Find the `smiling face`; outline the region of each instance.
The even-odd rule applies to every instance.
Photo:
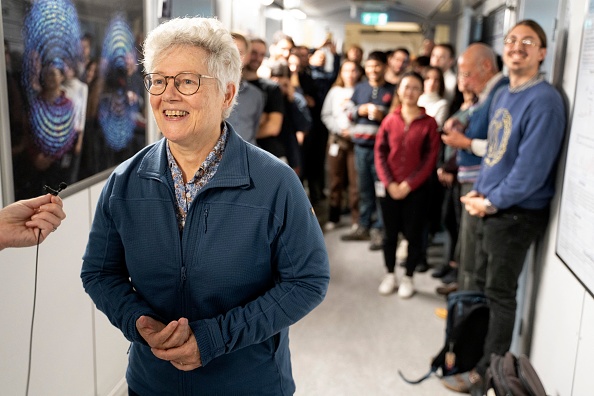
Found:
[[[398,87],[398,95],[403,106],[417,106],[418,99],[422,93],[423,87],[423,82],[417,78],[413,76],[405,76],[401,81]]]
[[[225,96],[219,91],[216,79],[201,78],[200,87],[195,94],[187,96],[182,94],[175,88],[173,79],[169,78],[164,94],[158,95],[150,95],[150,103],[159,129],[170,142],[171,147],[178,145],[185,148],[201,147],[216,140],[220,134],[223,111],[229,107],[234,93],[232,87]],[[183,71],[202,75],[209,75],[206,63],[208,55],[205,50],[192,46],[176,46],[163,53],[156,59],[152,73],[159,73],[164,76],[175,76]]]
[[[248,61],[245,67],[252,72],[256,72],[261,65],[265,57],[266,53],[266,45],[258,41],[251,41],[251,47]]]
[[[368,79],[369,83],[373,86],[381,85],[384,81],[384,76],[386,65],[378,60],[370,59],[365,62],[365,73]]]
[[[288,59],[292,48],[294,46],[292,42],[286,39],[282,39],[275,45],[278,56],[283,58],[286,60]]]
[[[388,65],[395,75],[399,75],[403,74],[406,70],[409,64],[409,56],[405,52],[401,51],[396,51],[388,58]]]
[[[449,49],[443,46],[435,46],[431,52],[430,63],[431,66],[440,68],[444,72],[451,68],[454,62],[454,59]]]
[[[546,48],[543,48],[537,33],[529,27],[524,25],[518,25],[511,30],[505,38],[512,42],[504,45],[503,60],[509,71],[510,77],[515,77],[523,80],[528,79],[537,74],[541,63],[546,56]],[[528,45],[521,43],[527,40],[535,45]]]
[[[355,62],[350,61],[346,61],[342,66],[340,70],[340,75],[343,81],[345,87],[354,87],[360,78],[360,71],[356,66]]]
[[[424,86],[424,93],[439,93],[441,85],[440,79],[441,77],[438,72],[438,71],[434,69],[430,69],[425,75]]]

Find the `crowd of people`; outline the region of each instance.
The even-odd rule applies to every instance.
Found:
[[[341,217],[349,213],[350,225],[341,242],[370,241],[370,250],[382,250],[386,272],[377,292],[407,299],[415,295],[413,273],[427,270],[426,253],[436,232],[446,230],[452,242],[445,262],[432,273],[449,286],[437,291],[444,295],[458,289],[484,291],[490,306],[489,326],[482,358],[473,370],[442,379],[448,389],[479,395],[491,353],[503,355],[510,347],[515,319],[517,282],[529,247],[545,232],[554,187],[555,171],[566,128],[566,112],[562,98],[539,71],[546,54],[547,38],[541,27],[531,19],[518,22],[505,36],[502,57],[508,76],[501,74],[499,59],[488,45],[474,42],[458,58],[452,45],[436,44],[413,56],[404,48],[370,52],[364,61],[361,47],[348,48],[343,60],[330,40],[313,50],[295,44],[290,37],[279,33],[269,47],[264,40],[226,32],[219,22],[206,18],[188,18],[167,22],[148,35],[144,50],[145,84],[153,111],[164,139],[148,147],[114,171],[101,195],[84,258],[82,277],[85,288],[97,305],[132,343],[127,378],[132,394],[176,388],[208,385],[226,391],[251,388],[260,395],[293,390],[286,329],[323,300],[329,276],[327,257],[320,228],[311,206],[327,201],[329,217],[323,227],[327,232],[343,225]],[[23,241],[0,241],[0,247],[31,245],[54,231],[64,217],[61,199],[50,195],[14,204],[0,211],[0,228],[15,227]],[[395,275],[398,245],[406,246],[405,275],[400,281]],[[177,371],[192,371],[192,381],[180,381]],[[159,232],[145,231],[160,223]]]
[[[326,232],[345,225],[340,218],[345,214],[349,215],[351,229],[340,238],[344,241],[369,241],[371,250],[384,250],[387,240],[405,250],[411,250],[407,272],[411,278],[414,271],[424,272],[428,269],[426,252],[434,235],[441,230],[444,216],[450,220],[448,230],[453,241],[451,259],[446,268],[457,266],[454,255],[460,212],[460,204],[456,179],[455,148],[446,152],[438,139],[447,118],[456,112],[466,99],[465,107],[474,104],[474,96],[470,94],[465,98],[457,87],[458,82],[453,67],[457,58],[451,44],[435,44],[427,39],[415,57],[407,48],[399,47],[391,51],[371,51],[364,60],[364,51],[360,46],[352,45],[341,56],[330,39],[316,49],[297,45],[290,36],[278,31],[269,46],[262,38],[247,38],[238,33],[233,33],[243,58],[243,78],[238,103],[231,114],[230,121],[244,138],[284,161],[297,173],[305,187],[312,205],[326,204],[327,217],[322,225]],[[414,174],[416,181],[406,184],[415,190],[421,187],[426,200],[419,215],[413,217],[420,228],[409,235],[399,223],[396,228],[396,241],[386,234],[382,209],[386,187],[386,181],[393,178],[384,172],[384,181],[378,176],[376,138],[386,117],[398,113],[403,104],[398,90],[403,76],[413,71],[417,74],[409,78],[420,77],[421,87],[415,104],[423,114],[435,122],[435,132],[427,135],[428,141],[420,141],[419,152],[412,158],[407,148],[400,159],[408,164],[410,175],[399,175],[399,182]],[[379,288],[381,294],[389,294],[396,290],[397,281],[388,275]],[[399,295],[410,297],[415,291],[411,283],[410,291],[400,288]],[[441,210],[446,195],[452,204]],[[415,162],[422,164],[423,170],[420,178]],[[391,245],[384,253],[387,257],[393,254]],[[393,265],[387,264],[388,274],[393,274]],[[407,132],[411,120],[403,124]],[[259,88],[259,94],[252,89]]]
[[[509,349],[515,317],[517,283],[528,248],[542,235],[547,224],[549,204],[554,192],[554,175],[566,125],[565,107],[559,93],[546,82],[539,69],[546,54],[546,34],[536,22],[525,19],[507,32],[501,58],[485,43],[472,43],[458,56],[451,44],[426,40],[416,54],[401,46],[390,51],[371,51],[365,58],[363,48],[353,45],[339,55],[330,41],[312,50],[296,44],[290,36],[278,34],[268,48],[260,38],[253,39],[249,71],[261,86],[281,64],[286,64],[290,75],[285,81],[297,98],[303,97],[308,106],[301,106],[302,112],[310,112],[311,123],[294,123],[289,133],[298,136],[289,143],[279,132],[275,135],[288,154],[296,141],[299,152],[299,167],[286,160],[300,176],[314,206],[326,196],[327,216],[321,219],[325,232],[349,225],[340,242],[370,241],[369,249],[382,251],[386,272],[377,291],[386,296],[395,293],[406,299],[415,295],[413,273],[428,271],[427,251],[441,230],[449,237],[446,259],[431,275],[444,283],[435,292],[446,296],[457,290],[479,290],[485,293],[490,302],[490,322],[483,357],[472,371],[445,378],[442,383],[450,389],[478,394],[491,354],[502,354]],[[406,274],[399,280],[395,274],[398,257]],[[279,107],[293,101],[274,100]],[[287,118],[287,109],[280,109],[281,117]],[[507,77],[500,71],[504,64],[507,69]],[[342,223],[346,213],[350,221]],[[264,60],[266,49],[270,56]]]

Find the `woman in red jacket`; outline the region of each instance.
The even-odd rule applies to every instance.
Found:
[[[400,231],[408,241],[408,256],[406,264],[406,273],[397,292],[401,298],[409,298],[414,294],[413,275],[415,266],[422,256],[422,230],[427,210],[427,200],[429,192],[426,183],[436,166],[440,143],[440,139],[436,121],[425,113],[425,109],[416,104],[423,90],[423,78],[415,72],[408,72],[403,77],[397,91],[401,104],[383,120],[377,135],[375,145],[375,164],[381,184],[377,186],[376,194],[379,198],[385,227],[385,233],[383,251],[387,272],[378,289],[380,294],[385,295],[393,293],[397,288],[397,281],[394,273],[396,261],[396,251],[398,235]]]

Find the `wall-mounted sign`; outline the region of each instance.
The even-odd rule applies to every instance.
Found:
[[[361,23],[365,25],[385,25],[388,21],[388,15],[387,13],[377,12],[362,12],[361,15]]]

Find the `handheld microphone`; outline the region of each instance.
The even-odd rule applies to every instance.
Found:
[[[58,196],[59,192],[67,188],[67,184],[65,182],[61,182],[58,187],[58,189],[54,189],[50,187],[47,185],[44,186],[43,189],[45,193],[49,193],[55,196]]]

